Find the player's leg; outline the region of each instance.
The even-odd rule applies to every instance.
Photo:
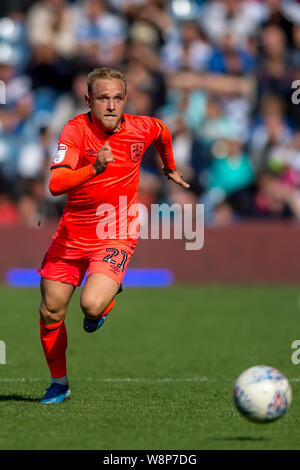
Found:
[[[41,276],[41,294],[42,298],[40,306],[40,329],[41,341],[51,376],[51,384],[41,403],[57,403],[62,401],[68,396],[69,392],[66,365],[67,334],[64,320],[68,305],[75,288],[81,284],[85,272],[87,268],[87,262],[80,259],[65,259],[57,255],[49,249],[45,256],[41,267],[38,271]]]
[[[134,251],[136,243],[110,243],[103,244],[102,248],[92,255],[89,260],[88,273],[86,284],[83,288],[81,296],[81,307],[85,316],[83,325],[86,332],[91,332],[96,331],[103,323],[109,312],[113,307],[115,302],[115,297],[122,289],[122,283],[126,269]]]
[[[41,294],[42,298],[39,311],[40,313],[40,337],[44,353],[51,375],[51,384],[41,402],[44,403],[58,403],[62,401],[70,395],[67,375],[66,362],[67,334],[64,320],[68,305],[75,288],[73,285],[48,279],[41,278]]]
[[[120,291],[120,285],[114,280],[104,274],[95,272],[90,274],[82,290],[80,302],[82,311],[85,316],[84,323],[84,329],[88,332],[92,332],[101,327],[107,317],[108,314],[115,304],[115,295]]]
[[[67,283],[49,279],[41,278],[40,288],[42,297],[39,311],[40,313],[41,322],[45,325],[49,325],[57,323],[64,319],[70,299],[76,287],[76,286]]]

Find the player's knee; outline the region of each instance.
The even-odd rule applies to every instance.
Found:
[[[107,306],[107,305],[108,304],[101,300],[97,299],[97,301],[93,301],[92,299],[81,299],[81,303],[80,301],[82,311],[84,315],[91,319],[95,319],[96,318],[103,313]]]
[[[43,324],[50,324],[55,323],[61,321],[64,317],[66,313],[66,312],[65,308],[58,307],[54,305],[49,304],[49,305],[42,301],[39,310],[40,316]]]

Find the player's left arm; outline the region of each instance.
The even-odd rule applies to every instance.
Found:
[[[183,180],[181,172],[177,170],[172,148],[172,136],[170,131],[166,125],[160,120],[154,117],[153,119],[158,127],[159,128],[157,137],[153,141],[154,146],[158,152],[163,163],[163,171],[167,178],[182,186],[187,189],[191,186]]]

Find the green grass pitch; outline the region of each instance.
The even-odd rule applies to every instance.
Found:
[[[128,289],[117,298],[116,306],[102,329],[93,334],[86,334],[82,328],[82,316],[79,306],[79,290],[72,298],[66,321],[69,342],[68,351],[68,372],[72,395],[71,400],[59,405],[41,405],[39,401],[49,383],[49,375],[40,344],[38,318],[39,290],[0,287],[1,308],[0,337],[6,344],[6,364],[0,365],[0,449],[157,449],[300,449],[300,366],[292,363],[292,342],[300,337],[300,292],[297,286],[188,286],[181,285],[165,289]],[[290,379],[293,392],[293,402],[288,414],[276,422],[264,425],[249,422],[238,413],[232,402],[232,389],[235,378],[245,369],[255,364],[266,364],[278,368]]]

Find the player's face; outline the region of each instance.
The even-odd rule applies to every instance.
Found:
[[[93,83],[91,96],[86,95],[86,101],[93,114],[98,120],[100,125],[105,130],[112,132],[119,129],[121,126],[121,121],[127,97],[125,94],[124,87],[122,81],[118,79],[98,79]]]

